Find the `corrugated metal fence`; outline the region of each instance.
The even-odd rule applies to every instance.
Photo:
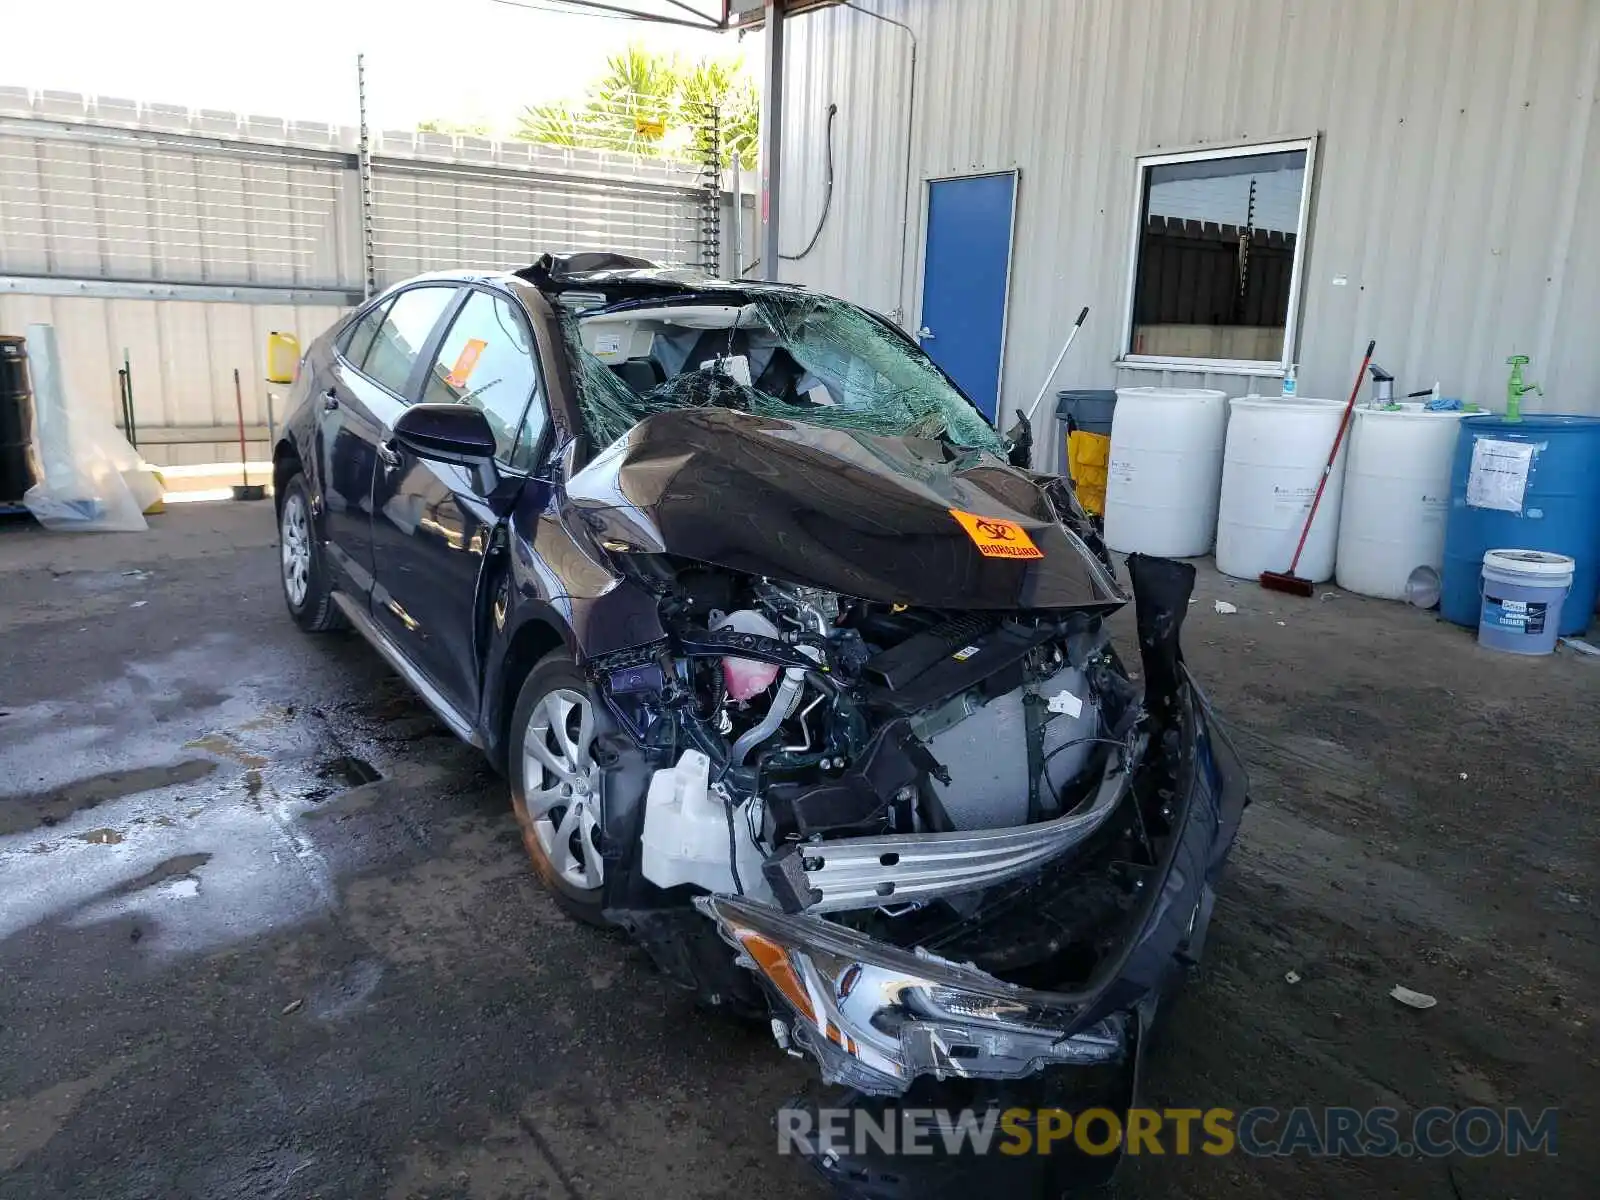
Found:
[[[103,399],[108,416],[121,420],[117,372],[128,355],[141,451],[160,465],[215,461],[235,454],[233,369],[246,380],[245,417],[254,455],[266,451],[265,338],[271,329],[292,332],[307,343],[366,291],[430,269],[520,267],[547,249],[607,248],[670,264],[718,268],[722,197],[715,164],[596,149],[408,133],[385,133],[371,140],[371,205],[362,206],[358,131],[349,128],[58,93],[0,88],[0,331],[19,332],[29,322],[48,321],[57,327],[68,388]]]

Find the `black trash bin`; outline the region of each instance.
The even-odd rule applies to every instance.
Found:
[[[1056,414],[1061,421],[1070,421],[1071,428],[1105,436],[1110,436],[1117,395],[1113,389],[1078,389],[1058,391]]]
[[[1098,516],[1104,514],[1110,438],[1117,395],[1113,389],[1091,389],[1058,391],[1056,415],[1065,427],[1065,462],[1080,502],[1091,515]]]
[[[25,340],[21,336],[0,334],[0,504],[8,505],[20,503],[25,493],[41,479],[42,469],[34,446],[35,410]]]

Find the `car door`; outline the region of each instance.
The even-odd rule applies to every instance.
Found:
[[[317,410],[317,452],[324,507],[324,530],[339,586],[366,607],[373,585],[372,529],[372,492],[381,430],[376,410],[385,410],[396,394],[402,394],[419,362],[421,349],[460,290],[454,285],[422,285],[383,299],[355,320],[330,357],[326,377],[315,380],[309,401]]]
[[[482,493],[478,474],[464,467],[419,459],[388,438],[381,442],[374,491],[374,619],[449,702],[470,719],[478,712],[477,598],[482,568],[500,518]],[[518,301],[496,289],[475,287],[465,292],[444,335],[429,346],[431,359],[410,394],[423,403],[467,403],[483,411],[496,435],[501,500],[509,498],[505,488],[532,471],[548,423],[531,329]],[[404,408],[396,402],[381,415],[386,435]]]

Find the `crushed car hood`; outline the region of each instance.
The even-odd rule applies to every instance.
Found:
[[[992,455],[926,439],[881,436],[741,413],[730,409],[706,408],[659,413],[644,419],[568,481],[567,498],[607,548],[671,554],[875,601],[954,609],[1115,608],[1128,599],[1085,543],[1062,525],[1034,479]]]

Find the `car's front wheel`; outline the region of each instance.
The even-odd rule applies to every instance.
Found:
[[[342,615],[333,600],[331,582],[323,548],[316,534],[309,491],[303,474],[297,472],[286,482],[279,512],[280,575],[286,604],[292,617],[307,632],[320,632],[340,627],[343,623]]]
[[[608,925],[601,912],[605,870],[602,855],[601,771],[596,756],[596,706],[589,686],[566,651],[557,651],[538,663],[523,684],[513,715],[509,761],[513,807],[533,866],[564,911],[582,922],[598,926]]]

